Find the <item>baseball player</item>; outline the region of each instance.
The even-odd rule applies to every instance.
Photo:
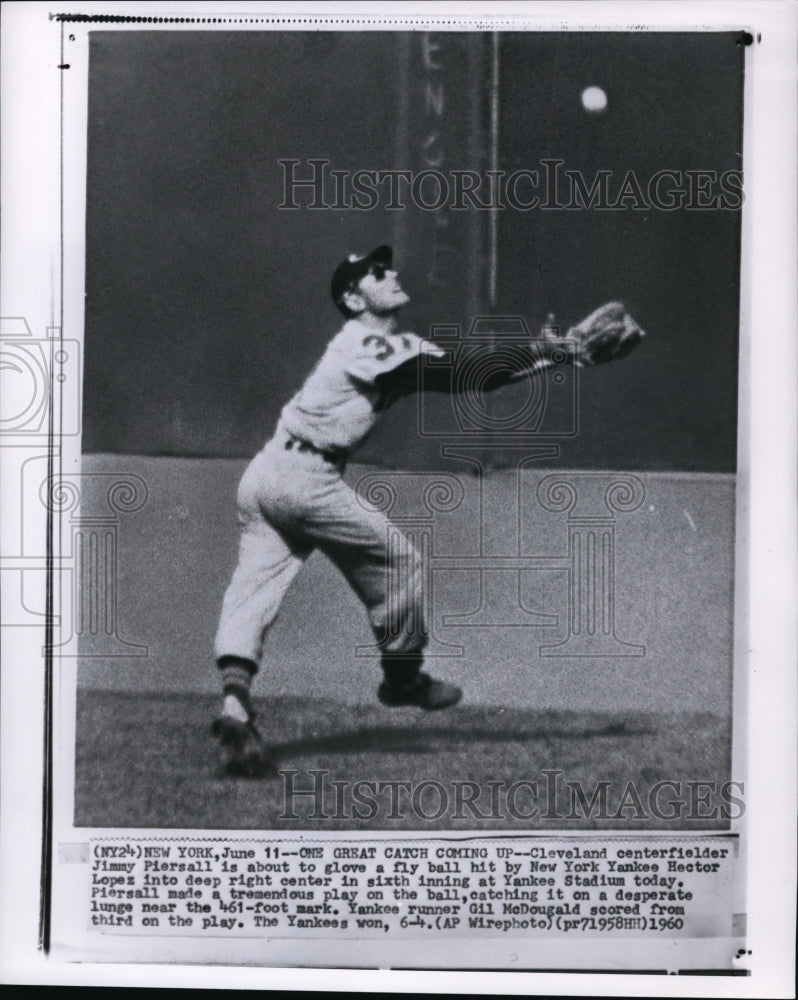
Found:
[[[366,508],[342,478],[347,460],[373,429],[381,413],[398,398],[418,390],[422,355],[437,357],[440,363],[425,369],[424,390],[457,391],[456,369],[443,361],[444,351],[415,334],[398,330],[398,313],[409,300],[393,267],[391,247],[381,246],[366,256],[350,256],[333,272],[331,296],[346,320],[297,394],[284,406],[273,436],[251,462],[240,483],[237,499],[240,536],[238,563],[224,597],[214,649],[223,687],[223,709],[211,728],[219,746],[222,767],[228,774],[254,776],[270,772],[267,749],[255,725],[250,689],[260,663],[264,638],[294,577],[314,549],[320,549],[338,567],[364,605],[381,653],[382,680],[376,694],[384,706],[413,706],[428,711],[449,708],[461,700],[461,689],[422,671],[423,650],[427,641],[420,556],[411,544],[389,546],[389,523],[382,513]],[[519,372],[496,370],[480,387],[491,390],[550,364],[545,347],[532,368]],[[585,363],[575,350],[573,363]],[[550,349],[562,351],[562,339]]]

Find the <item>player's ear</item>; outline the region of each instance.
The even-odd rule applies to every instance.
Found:
[[[366,305],[362,297],[356,289],[351,289],[343,294],[343,303],[352,314],[361,314],[365,310]]]

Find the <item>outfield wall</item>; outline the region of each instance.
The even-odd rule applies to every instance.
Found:
[[[505,624],[446,624],[443,616],[473,612],[480,608],[480,480],[451,462],[450,472],[436,478],[463,488],[458,507],[433,515],[433,561],[460,555],[466,561],[458,568],[435,568],[433,615],[436,654],[451,653],[442,643],[461,644],[464,655],[436,655],[432,669],[464,686],[469,703],[568,709],[706,710],[721,714],[730,713],[735,481],[732,476],[636,473],[646,495],[635,511],[615,514],[616,632],[620,641],[645,646],[645,655],[623,658],[541,657],[538,646],[562,640],[568,606],[568,573],[562,568],[499,574],[483,590],[483,620]],[[146,500],[137,508],[115,514],[117,639],[146,647],[146,656],[91,656],[111,647],[101,625],[91,637],[85,606],[80,683],[84,687],[153,692],[215,691],[218,682],[211,646],[222,596],[236,560],[235,492],[245,461],[228,459],[209,460],[93,455],[84,457],[80,522],[64,521],[65,530],[91,531],[93,517],[102,517],[108,484],[121,479],[146,485]],[[328,697],[348,703],[371,701],[378,678],[377,660],[355,655],[355,647],[372,641],[363,609],[331,563],[315,552],[295,581],[270,636],[256,693]],[[488,473],[483,482],[483,555],[568,556],[568,513],[543,510],[536,487],[548,470],[526,469],[520,475],[507,471]],[[399,500],[391,515],[412,520],[425,479],[353,464],[346,473],[350,484],[372,475],[398,486]],[[558,625],[511,624],[513,603],[523,610],[561,616]],[[572,476],[581,495],[605,480],[557,470],[557,476]],[[141,653],[141,649],[124,648],[114,639],[114,651]],[[606,473],[608,483],[624,474]]]

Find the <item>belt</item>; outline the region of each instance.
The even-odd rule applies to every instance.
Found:
[[[306,441],[297,438],[291,435],[288,435],[284,446],[286,450],[295,450],[301,452],[306,452],[318,455],[334,465],[339,465],[344,463],[348,456],[346,452],[340,451],[321,449]]]

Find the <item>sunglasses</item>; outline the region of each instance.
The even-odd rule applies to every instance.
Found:
[[[347,291],[352,291],[357,288],[358,282],[368,275],[373,275],[377,281],[382,281],[385,277],[388,271],[392,269],[391,266],[374,262],[369,264],[364,272],[350,283]]]
[[[383,280],[389,268],[387,266],[377,263],[373,263],[368,266],[366,273],[368,275],[372,275],[379,281]]]

